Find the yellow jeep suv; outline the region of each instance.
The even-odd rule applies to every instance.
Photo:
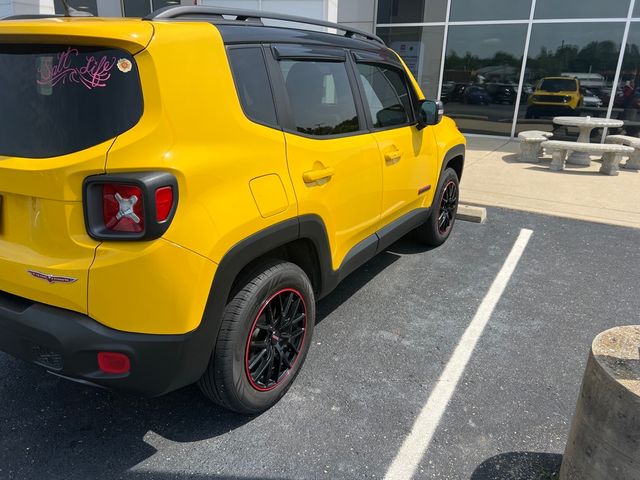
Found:
[[[581,92],[579,79],[572,77],[545,77],[540,80],[533,93],[528,100],[528,105],[525,117],[529,119],[541,116],[570,115],[577,115],[577,110],[582,104],[583,97]]]
[[[310,345],[315,321],[315,302],[333,290],[349,273],[410,231],[429,246],[444,243],[454,226],[466,141],[435,101],[426,100],[401,58],[374,35],[326,22],[260,12],[184,6],[162,9],[143,19],[29,18],[0,20],[0,199],[0,349],[69,379],[122,391],[154,396],[197,382],[208,398],[236,412],[255,413],[270,407],[286,392],[302,365]],[[304,25],[329,27],[337,33],[314,31]]]

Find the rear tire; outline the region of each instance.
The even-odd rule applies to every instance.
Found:
[[[230,410],[243,414],[255,414],[266,410],[279,401],[289,388],[300,370],[308,351],[315,322],[315,300],[312,287],[306,274],[295,264],[273,260],[260,263],[246,275],[242,284],[224,310],[222,323],[210,364],[198,383],[201,390],[210,400]]]
[[[459,180],[456,172],[451,168],[446,168],[443,173],[436,192],[432,206],[432,211],[427,221],[415,230],[416,238],[421,242],[427,245],[436,247],[442,245],[448,238],[453,228],[455,221],[458,206],[459,194]]]

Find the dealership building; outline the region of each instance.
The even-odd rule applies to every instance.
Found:
[[[265,10],[317,18],[342,23],[378,34],[387,44],[401,55],[418,80],[428,98],[442,98],[448,115],[454,117],[462,130],[469,133],[510,136],[527,129],[548,129],[554,114],[584,115],[622,119],[628,131],[635,134],[640,128],[640,116],[636,117],[640,104],[640,27],[640,0],[302,0],[196,0],[197,4]],[[142,16],[157,8],[175,4],[192,5],[194,0],[69,0],[69,5],[77,10],[104,16]],[[0,16],[33,13],[62,13],[62,7],[58,0],[0,0]],[[568,83],[567,78],[578,79]]]

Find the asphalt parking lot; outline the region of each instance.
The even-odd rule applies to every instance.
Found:
[[[427,250],[405,239],[358,270],[318,306],[319,319],[308,360],[292,389],[278,405],[256,418],[238,417],[207,403],[194,386],[161,398],[149,400],[120,396],[59,379],[0,353],[0,479],[116,479],[342,479],[383,478],[523,228],[534,232],[477,344],[413,478],[430,479],[551,479],[560,462],[590,342],[597,333],[613,326],[638,323],[640,314],[640,230],[603,225],[490,208],[486,225],[459,222],[449,242],[439,249]]]

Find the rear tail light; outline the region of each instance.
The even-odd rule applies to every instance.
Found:
[[[126,232],[139,233],[144,231],[144,201],[142,189],[137,186],[118,184],[103,184],[102,194],[103,221],[107,230],[115,232]]]
[[[149,240],[161,237],[169,226],[177,208],[178,195],[177,182],[173,175],[163,172],[146,172],[142,173],[130,173],[118,175],[98,175],[86,178],[84,184],[84,197],[85,219],[89,236],[99,240]]]
[[[156,215],[156,222],[162,222],[166,221],[171,211],[173,204],[173,188],[170,186],[167,186],[159,188],[155,191]]]
[[[99,369],[104,373],[111,374],[124,374],[130,372],[130,361],[127,355],[117,352],[99,352],[97,355]]]

